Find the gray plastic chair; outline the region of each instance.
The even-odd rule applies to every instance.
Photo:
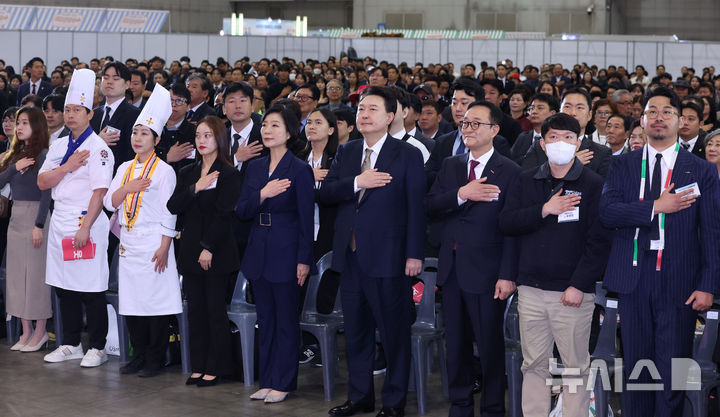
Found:
[[[520,341],[518,303],[517,293],[513,293],[508,299],[504,315],[505,364],[508,388],[508,415],[511,417],[522,417],[522,390],[523,378],[521,367],[523,360],[522,351]]]
[[[242,354],[244,386],[254,386],[254,356],[255,326],[257,322],[257,314],[255,305],[247,302],[247,289],[248,283],[242,272],[239,271],[231,303],[227,312],[228,317],[237,327],[240,333]]]
[[[704,417],[708,415],[708,407],[710,391],[714,388],[720,387],[720,373],[718,373],[716,365],[712,359],[714,349],[718,336],[718,327],[720,310],[715,305],[708,311],[700,315],[704,320],[705,324],[703,333],[694,347],[693,358],[700,368],[700,381],[693,382],[700,382],[700,390],[686,390],[686,397],[690,404],[690,407],[685,406],[685,414],[688,415],[688,411],[692,411],[692,417]]]
[[[325,400],[332,401],[334,394],[334,379],[338,372],[339,364],[337,346],[337,334],[344,324],[339,295],[339,291],[332,314],[324,314],[318,313],[316,307],[317,295],[323,275],[332,265],[332,251],[321,257],[317,264],[318,274],[308,277],[306,294],[303,305],[300,323],[301,330],[311,333],[319,341],[323,371],[323,384]]]
[[[605,367],[608,371],[608,376],[611,382],[616,371],[621,373],[620,369],[615,370],[615,359],[617,356],[617,321],[618,299],[607,297],[607,290],[603,288],[602,282],[596,282],[595,304],[604,309],[604,318],[599,331],[597,343],[591,357],[591,362],[597,360],[601,360],[605,362]],[[595,374],[594,388],[596,413],[597,416],[608,416],[610,395],[612,388],[611,386],[605,387],[602,378],[596,373],[597,369],[591,369],[591,377],[594,372]]]
[[[443,391],[447,396],[448,384],[447,368],[444,341],[444,330],[436,325],[435,302],[435,288],[437,281],[437,258],[426,258],[422,271],[418,278],[424,282],[424,288],[422,298],[417,308],[417,318],[411,329],[412,374],[414,378],[417,396],[418,412],[423,415],[427,412],[426,401],[426,390],[428,370],[428,351],[432,349],[433,342],[437,346]]]

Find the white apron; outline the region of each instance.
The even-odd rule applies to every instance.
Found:
[[[107,256],[109,225],[108,218],[102,210],[90,230],[90,237],[96,245],[94,259],[63,261],[62,239],[69,236],[73,237],[79,229],[78,222],[87,208],[73,207],[56,203],[51,219],[48,233],[47,252],[46,284],[64,289],[81,292],[99,292],[106,291],[108,287],[109,270]]]
[[[168,264],[164,272],[159,273],[154,270],[156,263],[151,261],[156,250],[160,247],[162,235],[158,227],[139,225],[137,224],[129,231],[123,227],[121,231],[119,254],[119,315],[148,316],[177,314],[182,312],[181,295],[173,244],[172,242],[168,253]]]

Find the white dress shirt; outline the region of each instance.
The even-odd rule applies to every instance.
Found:
[[[676,146],[671,146],[662,151],[661,168],[661,193],[666,182],[670,166],[674,166],[676,155],[674,150]],[[648,177],[646,186],[651,188],[655,162],[658,151],[648,144],[648,163],[649,167],[648,172]],[[654,203],[653,205],[653,212],[651,212],[651,218],[654,218]]]
[[[697,141],[699,136],[695,136],[694,138],[688,141],[686,141],[681,138],[679,139],[681,146],[688,145],[690,146],[687,149],[688,152],[692,152]]]
[[[231,125],[230,132],[230,151],[232,154],[232,146],[234,142],[234,134],[240,134],[239,146],[246,146],[248,142],[250,134],[254,125],[254,123],[251,118],[248,125],[239,132],[235,130],[233,125]],[[243,162],[237,160],[235,155],[231,155],[235,167],[239,170],[241,169]]]
[[[125,99],[124,98],[122,99],[116,100],[115,102],[111,104],[105,103],[103,107],[103,117],[100,121],[105,120],[108,111],[106,107],[110,107],[109,115],[108,120],[110,120],[119,106]]]
[[[477,158],[474,158],[471,151],[468,154],[468,159],[466,165],[467,178],[471,177],[470,176],[471,161],[476,161],[479,163],[474,167],[475,179],[481,179],[482,175],[484,169],[494,152],[494,148],[490,147],[492,148],[484,154]],[[458,190],[457,200],[459,206],[467,202],[467,200],[461,199],[460,195]]]
[[[64,125],[62,126],[54,132],[50,134],[49,141],[49,145],[50,145],[56,140],[60,138],[60,134],[64,129]]]
[[[366,150],[371,148],[372,152],[370,156],[371,168],[375,168],[375,165],[380,152],[388,136],[387,132],[381,139],[376,142],[373,146],[369,147],[363,138],[363,147],[362,156],[360,161],[361,167],[365,158]],[[357,176],[356,176],[353,184],[355,193],[359,192],[361,189],[357,184]]]

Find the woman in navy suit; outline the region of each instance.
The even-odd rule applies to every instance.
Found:
[[[314,180],[313,171],[307,163],[295,157],[288,149],[298,137],[300,124],[295,113],[285,106],[274,105],[268,110],[263,118],[261,132],[263,143],[269,150],[269,156],[255,159],[249,163],[236,212],[241,219],[253,219],[253,225],[240,269],[252,283],[257,309],[259,333],[260,389],[250,397],[270,403],[284,401],[289,391],[296,390],[298,369],[297,350],[300,340],[300,333],[298,313],[300,302],[300,289],[308,275],[313,264],[313,226]]]

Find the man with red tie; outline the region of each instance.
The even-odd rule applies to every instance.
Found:
[[[480,411],[483,416],[505,416],[505,382],[503,324],[504,300],[515,290],[513,261],[514,239],[503,237],[498,227],[498,217],[505,203],[506,191],[520,172],[520,167],[493,149],[493,139],[498,133],[503,114],[499,108],[486,101],[478,101],[471,104],[458,125],[462,132],[463,141],[469,152],[445,159],[425,202],[429,215],[443,218],[438,269],[438,283],[442,288],[444,322],[446,328],[447,358],[451,417],[474,416],[473,392],[475,373],[473,367],[473,340],[477,343],[483,375]]]

